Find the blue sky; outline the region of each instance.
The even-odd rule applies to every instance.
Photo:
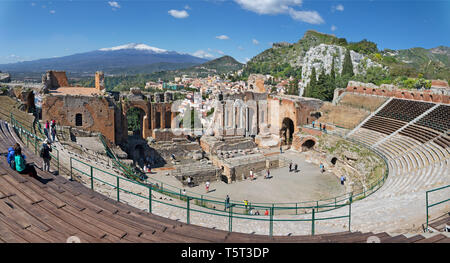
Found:
[[[151,46],[210,58],[231,55],[242,63],[270,47],[273,42],[297,42],[307,30],[311,29],[345,38],[349,41],[358,41],[364,38],[376,42],[379,48],[404,49],[414,47],[430,48],[450,44],[450,0],[433,1],[385,0],[199,0],[158,0],[54,0],[50,1],[0,0],[0,63],[6,63],[52,57],[57,57],[130,43],[143,43]]]

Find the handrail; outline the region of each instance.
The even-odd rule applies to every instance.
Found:
[[[449,198],[445,200],[439,201],[435,203],[431,204],[429,204],[429,193],[430,193],[442,190],[450,187],[450,185],[445,185],[447,186],[444,186],[426,191],[426,226],[425,231],[428,231],[429,225],[429,208],[433,207],[440,204],[450,201],[450,198]]]

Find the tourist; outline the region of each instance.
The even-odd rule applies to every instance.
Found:
[[[295,171],[296,173],[297,171],[298,165],[296,163],[294,167]]]
[[[182,193],[185,197],[186,195],[186,190],[184,188]]]
[[[256,212],[255,211],[254,215],[260,215],[259,211],[257,209]]]
[[[270,210],[266,209],[264,215],[267,216],[269,215],[269,211]]]
[[[315,121],[313,119],[312,123],[312,127],[315,128]]]
[[[148,170],[147,165],[148,164],[144,163],[144,167],[143,168],[145,174]]]
[[[270,172],[269,168],[267,168],[266,173],[266,177],[264,178],[269,179],[270,177]]]
[[[289,167],[289,172],[293,171],[292,170],[292,162],[290,162]]]
[[[187,179],[187,184],[190,188],[191,187],[192,179],[190,175]]]
[[[207,180],[205,184],[206,192],[207,194],[209,192],[210,182],[208,181]]]
[[[344,185],[344,183],[346,180],[346,179],[343,174],[340,179],[341,183],[341,185]]]
[[[225,201],[225,207],[224,211],[226,211],[226,210],[229,206],[230,202],[230,198],[229,195],[227,195]]]
[[[280,154],[282,154],[282,143],[280,141]]]
[[[325,173],[323,172],[325,171],[323,163],[320,163],[320,166],[319,166],[321,173]]]
[[[44,133],[47,139],[48,137],[49,139],[49,123],[48,119],[45,123],[44,128]]]
[[[56,129],[54,128],[52,128],[51,131],[52,142],[55,142],[56,136]]]
[[[323,130],[326,134],[326,125],[324,123],[323,128]]]
[[[322,131],[322,124],[320,122],[320,131]]]
[[[50,153],[52,150],[50,143],[48,139],[45,139],[44,143],[43,144],[40,149],[40,156],[43,160],[43,164],[42,171],[46,171],[50,172],[50,165],[51,157]]]
[[[252,182],[254,178],[253,175],[254,177],[253,173],[253,169],[251,169],[250,172],[250,179]]]
[[[23,156],[22,154],[20,146],[19,148],[15,149],[15,155],[14,159],[15,163],[15,170],[21,174],[28,174],[29,176],[36,177],[37,175],[36,170],[35,170],[33,165],[29,164],[26,163],[24,154]]]
[[[15,170],[15,150],[20,148],[20,146],[17,142],[14,146],[9,148],[8,150],[7,161],[11,168],[11,169]],[[24,160],[26,158],[24,154],[23,156]]]
[[[248,203],[249,204],[248,200],[244,200],[243,202],[244,202],[245,209],[249,208],[248,207]]]

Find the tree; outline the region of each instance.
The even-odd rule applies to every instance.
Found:
[[[304,95],[306,97],[312,97],[312,91],[315,89],[316,85],[316,80],[317,82],[316,75],[316,71],[314,67],[312,67],[310,78],[310,81],[305,90]]]
[[[350,51],[348,48],[346,53],[343,64],[342,75],[347,75],[351,77],[354,76],[353,66],[351,58]]]

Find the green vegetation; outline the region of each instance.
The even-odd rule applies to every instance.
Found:
[[[408,88],[419,85],[410,83],[403,78],[434,79],[450,80],[450,47],[441,46],[433,49],[415,48],[395,51],[387,49],[383,51],[379,51],[376,44],[365,39],[361,41],[348,43],[345,38],[338,38],[332,35],[324,34],[310,30],[296,43],[278,43],[251,59],[247,64],[243,72],[242,79],[244,79],[253,73],[270,74],[276,77],[283,77],[296,76],[295,71],[302,71],[299,63],[309,49],[320,44],[325,44],[338,45],[346,48],[347,51],[344,63],[344,69],[342,75],[336,75],[335,83],[335,87],[346,87],[348,80],[353,80],[373,83],[377,85],[398,83],[398,80],[402,79],[401,86]],[[350,58],[350,50],[363,54],[372,60],[381,64],[384,67],[375,67],[367,69],[367,74],[363,75],[355,75],[349,64]],[[316,93],[323,93],[323,91],[319,91]]]
[[[128,110],[127,114],[128,130],[131,131],[135,132],[137,131],[141,131],[142,114],[141,112],[142,110],[138,108],[132,108]]]

